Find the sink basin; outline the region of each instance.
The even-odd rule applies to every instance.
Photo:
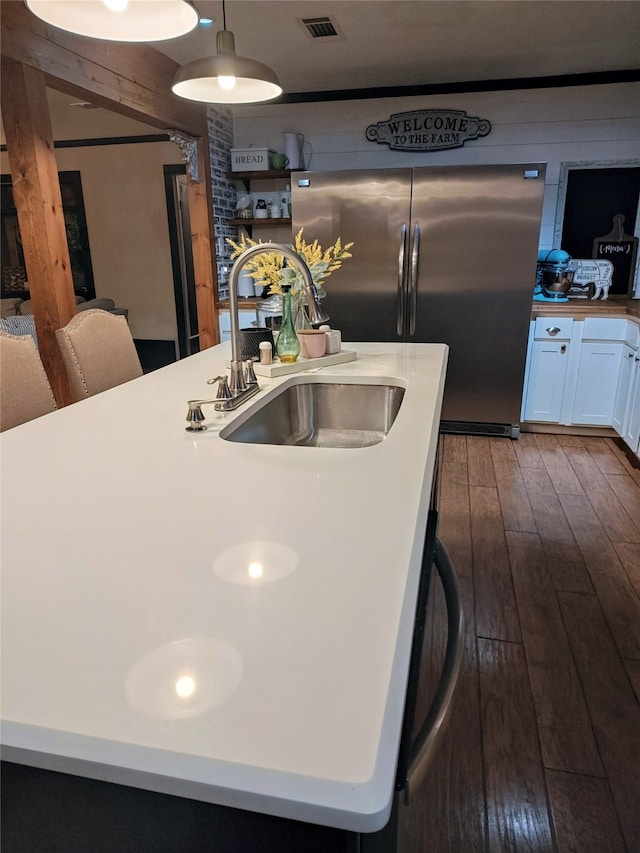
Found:
[[[299,379],[281,389],[241,422],[237,422],[222,430],[220,436],[227,441],[261,444],[341,448],[362,448],[382,442],[396,419],[404,394],[404,388],[390,384],[357,384]]]

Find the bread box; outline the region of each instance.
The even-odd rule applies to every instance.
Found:
[[[271,159],[276,152],[268,148],[250,147],[252,148],[231,148],[231,170],[236,172],[249,171],[268,171],[271,167]]]

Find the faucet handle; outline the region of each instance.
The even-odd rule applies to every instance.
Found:
[[[207,380],[207,384],[212,384],[219,383],[216,399],[231,399],[232,395],[228,385],[228,380],[225,374]]]
[[[247,359],[245,363],[245,369],[244,378],[247,385],[252,385],[257,384],[257,379],[254,368],[252,359]]]

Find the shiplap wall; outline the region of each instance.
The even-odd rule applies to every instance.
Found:
[[[640,157],[640,83],[619,84],[422,97],[392,98],[281,105],[268,104],[234,108],[234,143],[236,147],[267,146],[283,152],[283,132],[301,132],[314,150],[310,161],[307,155],[306,166],[313,170],[412,167],[440,165],[546,162],[547,168],[540,248],[553,248],[561,164],[570,161],[626,161]],[[468,143],[462,148],[439,152],[417,153],[391,151],[384,145],[368,142],[365,137],[366,126],[389,118],[393,113],[432,108],[460,109],[491,122],[492,130],[488,136]]]

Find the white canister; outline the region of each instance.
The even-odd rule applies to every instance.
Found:
[[[325,352],[327,355],[339,353],[341,350],[341,332],[338,330],[333,330],[327,325],[323,325],[318,328],[326,334],[326,348]]]
[[[261,364],[267,365],[272,363],[272,344],[268,341],[263,341],[259,343],[260,361]]]
[[[253,297],[255,294],[255,284],[253,279],[242,269],[238,275],[237,288],[237,294],[241,297]]]
[[[273,219],[277,219],[282,218],[282,209],[280,203],[272,203],[269,208],[269,217]]]
[[[257,199],[254,210],[254,218],[259,219],[264,219],[268,218],[268,210],[266,201],[263,199]]]

